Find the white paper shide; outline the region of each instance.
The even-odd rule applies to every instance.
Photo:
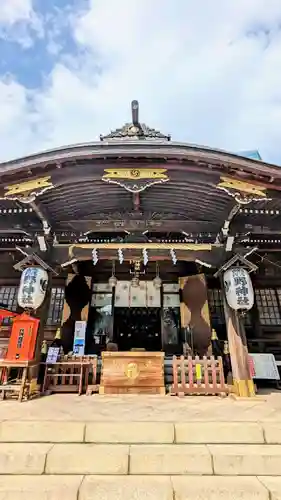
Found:
[[[253,307],[254,301],[254,295],[252,283],[250,276],[246,269],[239,267],[235,267],[225,271],[223,279],[224,284],[226,299],[229,306],[234,310],[249,310]]]
[[[45,298],[46,291],[48,283],[48,276],[47,272],[43,269],[39,267],[27,267],[22,273],[18,293],[18,302],[19,306],[25,309],[31,309],[35,310],[39,308],[42,304]]]

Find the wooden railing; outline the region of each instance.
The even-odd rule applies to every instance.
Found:
[[[45,363],[45,372],[42,393],[51,392],[51,393],[62,392],[75,392],[81,395],[84,387],[86,393],[89,393],[90,386],[93,393],[96,385],[97,365],[97,356],[65,356],[56,362],[57,363],[49,364]],[[92,380],[90,385],[89,381],[90,376]]]
[[[224,379],[222,358],[220,357],[216,359],[213,357],[208,358],[204,357],[200,359],[197,355],[194,359],[190,356],[185,358],[184,356],[179,357],[173,356],[173,382],[171,388],[171,394],[180,396],[201,394],[208,395],[227,394],[229,391]]]

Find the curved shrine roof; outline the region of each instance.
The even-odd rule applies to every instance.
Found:
[[[243,170],[249,174],[272,175],[281,176],[281,172],[278,167],[262,161],[258,151],[250,151],[238,153],[232,153],[222,150],[194,144],[171,141],[171,136],[147,126],[139,121],[139,107],[137,101],[132,101],[132,121],[106,135],[100,135],[100,141],[65,146],[26,156],[26,157],[0,163],[0,183],[3,176],[7,176],[14,182],[23,175],[23,171],[28,170],[30,176],[58,168],[73,162],[81,169],[81,163],[91,162],[94,170],[96,162],[102,159],[110,161],[136,159],[140,160],[145,159],[186,163],[190,161],[201,166],[201,170],[207,165],[227,171],[231,168],[237,170]]]
[[[3,228],[28,228],[28,234],[42,229],[42,221],[46,220],[54,232],[67,235],[79,233],[83,239],[93,232],[127,231],[149,233],[180,231],[186,239],[195,234],[197,239],[204,238],[214,241],[223,224],[239,213],[239,207],[250,206],[254,210],[275,210],[274,217],[279,220],[279,207],[281,212],[281,168],[261,161],[259,153],[255,151],[236,154],[190,144],[172,142],[170,136],[139,123],[138,102],[132,101],[132,122],[104,136],[97,142],[63,147],[0,164],[0,214],[7,214]],[[22,211],[25,206],[32,207],[32,214]],[[241,216],[244,222],[245,212]]]

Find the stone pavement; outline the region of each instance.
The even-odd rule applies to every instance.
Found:
[[[244,400],[198,397],[180,399],[167,396],[96,396],[56,395],[20,404],[16,402],[5,401],[0,403],[0,500],[57,500],[63,496],[65,500],[180,500],[230,500],[234,499],[257,500],[281,500],[281,393],[275,392],[252,400]]]
[[[8,419],[15,420],[40,420],[85,421],[166,421],[174,422],[195,420],[200,421],[255,421],[259,420],[266,421],[281,421],[281,391],[274,391],[266,395],[261,395],[250,401],[246,399],[237,401],[231,398],[193,396],[182,398],[168,396],[119,395],[115,396],[106,396],[94,395],[90,397],[64,394],[46,397],[20,404],[13,401],[4,401],[0,403],[0,421]]]

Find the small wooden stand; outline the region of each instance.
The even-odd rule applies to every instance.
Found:
[[[99,394],[165,394],[164,373],[164,353],[160,352],[102,352],[102,365],[101,380]]]
[[[63,393],[75,392],[81,395],[83,390],[84,382],[86,387],[86,392],[90,391],[88,382],[89,378],[90,368],[92,368],[93,382],[93,387],[96,382],[96,366],[97,362],[96,357],[94,358],[82,356],[70,358],[69,357],[63,358],[55,363],[49,364],[45,363],[45,373],[42,392],[44,393],[48,392],[52,393],[65,392]]]
[[[24,399],[29,399],[32,394],[32,385],[28,378],[29,369],[39,364],[35,361],[16,361],[0,360],[0,378],[1,382],[0,387],[0,399],[5,399],[7,393],[10,393],[13,398],[16,394],[20,402]],[[11,369],[18,369],[18,375],[15,381],[8,382],[9,373]]]

